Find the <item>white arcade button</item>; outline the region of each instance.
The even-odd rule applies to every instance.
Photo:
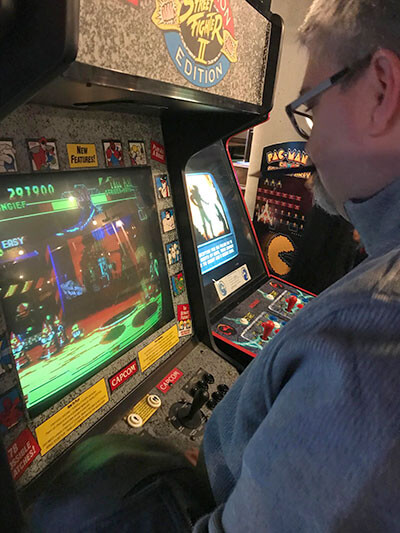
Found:
[[[147,401],[150,407],[155,408],[159,408],[161,405],[161,400],[158,395],[152,394],[147,397]]]
[[[143,420],[140,415],[139,415],[135,413],[132,413],[128,415],[127,422],[130,427],[135,428],[139,428],[143,426]]]

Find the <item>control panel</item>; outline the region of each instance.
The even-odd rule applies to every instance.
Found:
[[[200,342],[182,361],[178,367],[174,369],[141,400],[135,405],[111,428],[110,432],[115,433],[141,434],[152,437],[169,441],[181,450],[200,445],[207,421],[211,415],[213,410],[223,399],[238,376],[237,370],[224,360],[216,357],[214,352]]]
[[[257,290],[212,325],[214,335],[225,341],[233,344],[247,352],[255,356],[259,354],[266,343],[279,333],[282,327],[299,312],[303,309],[306,304],[312,299],[313,295],[276,279],[272,278]]]

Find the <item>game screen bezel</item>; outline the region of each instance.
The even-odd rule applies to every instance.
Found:
[[[237,182],[222,141],[218,142],[202,150],[190,158],[185,169],[185,174],[211,174],[226,207],[231,224],[237,247],[237,254],[226,262],[207,272],[202,275],[204,294],[208,311],[212,315],[219,312],[222,304],[227,305],[236,298],[239,288],[223,301],[221,301],[215,288],[215,281],[220,279],[246,264],[252,280],[260,279],[267,274],[242,198],[239,191]],[[190,204],[189,193],[187,188],[188,202]]]
[[[4,177],[0,184],[0,226],[3,238],[0,242],[0,273],[1,301],[6,322],[8,338],[29,414],[32,418],[49,408],[174,318],[174,313],[150,167],[103,169],[14,176],[9,180]]]

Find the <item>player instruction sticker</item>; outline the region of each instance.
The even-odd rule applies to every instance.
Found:
[[[109,399],[106,384],[104,378],[84,392],[46,421],[36,428],[36,435],[41,451],[42,457],[99,409],[107,403]]]
[[[174,325],[144,348],[138,352],[138,356],[140,364],[141,370],[143,372],[151,366],[179,342],[178,330],[177,325]]]
[[[77,168],[98,167],[98,162],[97,153],[95,144],[85,144],[78,143],[74,144],[67,144],[68,159],[70,168]]]
[[[251,280],[251,276],[249,271],[247,265],[242,265],[242,266],[220,279],[221,280],[214,281],[214,285],[220,300],[223,300],[239,288],[244,285]]]

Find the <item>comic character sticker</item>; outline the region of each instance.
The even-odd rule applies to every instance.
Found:
[[[22,417],[23,413],[21,401],[17,388],[13,388],[4,395],[0,397],[0,432],[5,433],[11,428],[17,424]]]
[[[122,145],[121,141],[113,140],[103,141],[103,145],[106,167],[123,167],[124,165]]]
[[[178,296],[182,294],[185,290],[185,286],[183,273],[182,271],[172,276],[171,277],[171,282],[174,296]]]
[[[156,183],[157,197],[160,199],[165,199],[171,197],[168,176],[167,174],[158,174],[160,175],[156,175],[155,179]]]
[[[142,141],[128,141],[129,149],[129,153],[131,164],[132,166],[143,165],[147,165],[147,159],[145,149],[145,143]]]
[[[16,152],[13,141],[10,139],[0,139],[0,173],[17,172]]]
[[[46,171],[59,170],[59,161],[55,139],[47,139],[45,136],[38,139],[32,139],[27,141],[29,154],[33,171]]]
[[[174,209],[170,208],[169,209],[163,210],[161,212],[161,220],[163,232],[166,233],[175,229]]]
[[[190,335],[192,332],[192,322],[190,308],[188,304],[182,304],[177,306],[178,331],[179,337]]]
[[[179,242],[177,240],[166,244],[166,249],[168,261],[168,263],[170,266],[175,264],[181,261],[181,255]]]

